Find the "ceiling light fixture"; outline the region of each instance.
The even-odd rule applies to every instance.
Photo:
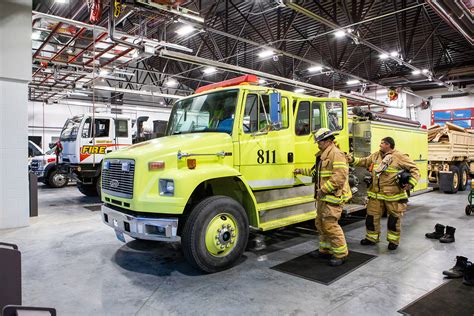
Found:
[[[421,71],[417,69],[417,70],[412,71],[412,74],[414,75],[418,75],[422,72]]]
[[[260,58],[264,58],[269,57],[274,55],[276,53],[272,50],[268,49],[269,50],[265,50],[258,53],[258,55]]]
[[[361,81],[357,80],[353,79],[355,80],[349,80],[346,82],[348,86],[349,85],[355,85],[361,83],[359,82]]]
[[[211,74],[217,72],[217,69],[214,67],[207,67],[203,69],[203,72],[206,74]]]
[[[110,73],[109,72],[107,69],[101,69],[99,73],[100,76],[104,76]]]
[[[423,69],[422,72],[423,74],[427,74],[428,73],[428,69]]]
[[[393,57],[397,57],[398,56],[398,52],[396,51],[392,51],[391,53],[390,51],[390,56]]]
[[[189,34],[196,30],[195,29],[193,26],[189,25],[183,25],[174,32],[180,36],[184,36]]]
[[[178,81],[174,80],[176,79],[171,78],[167,80],[164,84],[169,87],[174,87],[178,85]]]
[[[310,72],[317,72],[322,71],[323,67],[321,66],[311,66],[313,67],[309,67],[307,70]]]
[[[293,91],[296,93],[304,93],[305,91],[305,89],[301,88],[297,88]]]
[[[336,38],[340,38],[345,36],[346,34],[347,33],[343,30],[339,30],[334,33],[334,34]]]
[[[384,54],[379,55],[379,58],[383,60],[388,58],[389,56],[387,54],[383,53]]]
[[[39,32],[32,32],[31,38],[33,39],[31,40],[40,40],[41,38],[41,33]]]
[[[263,79],[259,79],[258,82],[260,84],[266,84],[267,82],[267,81]]]
[[[68,1],[66,0],[55,0],[55,3],[62,4],[66,3]]]

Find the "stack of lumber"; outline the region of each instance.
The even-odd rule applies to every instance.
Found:
[[[449,137],[448,135],[449,131],[455,131],[465,133],[471,132],[471,130],[467,130],[454,124],[447,122],[445,126],[441,126],[437,124],[433,125],[428,128],[428,142],[449,142]]]

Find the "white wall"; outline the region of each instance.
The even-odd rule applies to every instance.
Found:
[[[431,125],[431,116],[433,110],[456,109],[461,108],[470,108],[474,107],[474,89],[469,87],[464,90],[471,93],[471,94],[467,96],[451,98],[441,98],[441,95],[446,95],[460,92],[448,92],[446,88],[441,89],[437,89],[422,91],[416,93],[427,98],[431,96],[433,98],[431,101],[431,107],[426,110],[422,110],[421,108],[417,108],[416,111],[420,121],[428,126]]]
[[[49,142],[52,142],[52,137],[59,137],[62,128],[66,120],[72,116],[86,113],[90,113],[94,110],[91,103],[82,101],[74,101],[62,100],[57,104],[47,104],[40,102],[29,102],[28,109],[28,136],[42,136],[43,143],[41,148],[48,149]],[[144,123],[145,128],[153,131],[153,120],[168,120],[171,109],[167,109],[138,106],[125,104],[122,106],[117,106],[117,108],[122,108],[122,114],[127,115],[134,119],[141,116],[149,116],[148,121]],[[96,112],[110,112],[110,108],[103,104],[97,104],[95,107]]]

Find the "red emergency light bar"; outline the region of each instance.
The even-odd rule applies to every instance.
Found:
[[[211,90],[216,88],[220,88],[232,86],[244,84],[254,83],[258,83],[258,79],[257,76],[253,75],[244,75],[235,78],[215,83],[211,84],[201,87],[196,90],[196,93],[200,93],[202,92]]]

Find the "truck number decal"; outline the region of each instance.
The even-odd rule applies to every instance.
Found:
[[[259,164],[268,163],[275,163],[276,159],[276,150],[271,151],[272,155],[272,161],[270,162],[270,152],[269,150],[263,151],[265,150],[258,150],[257,155],[257,163]]]
[[[81,154],[105,154],[107,146],[94,146],[86,145],[81,148]]]

